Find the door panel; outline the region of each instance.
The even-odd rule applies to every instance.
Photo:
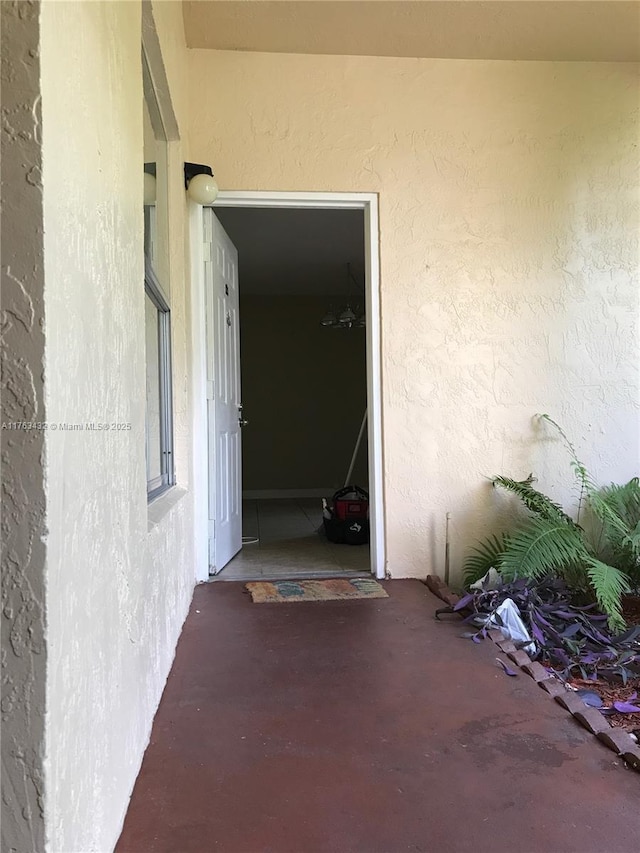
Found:
[[[210,573],[217,574],[241,548],[242,540],[241,498],[240,373],[239,301],[237,251],[211,209],[204,207],[205,261],[205,279],[207,322],[207,362],[209,461],[209,551]]]

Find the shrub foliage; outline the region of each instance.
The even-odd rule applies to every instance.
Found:
[[[626,483],[598,488],[577,456],[573,446],[559,426],[547,415],[541,415],[543,419],[557,430],[565,442],[571,457],[571,464],[580,486],[580,498],[576,520],[572,519],[559,504],[535,488],[532,474],[521,482],[501,475],[493,478],[493,484],[517,496],[529,513],[528,519],[514,530],[490,536],[472,549],[464,564],[465,582],[467,586],[481,577],[493,566],[508,583],[522,577],[537,581],[547,577],[562,578],[576,593],[591,596],[607,615],[611,629],[624,627],[621,604],[621,596],[640,584],[640,480],[636,477]],[[591,516],[587,531],[580,523],[585,512]]]

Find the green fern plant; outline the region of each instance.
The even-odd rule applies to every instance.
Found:
[[[503,554],[507,551],[509,538],[504,532],[500,537],[493,534],[471,549],[471,553],[467,557],[464,566],[464,581],[466,588],[484,576],[492,568],[497,568]]]
[[[554,502],[547,496],[531,486],[535,480],[531,473],[524,481],[518,481],[502,476],[495,476],[492,481],[494,485],[500,486],[516,495],[530,511],[549,521],[562,521],[573,525],[572,519],[565,513],[560,505]]]
[[[600,529],[596,549],[600,556],[604,556],[627,574],[635,585],[640,585],[640,481],[636,477],[625,484],[610,484],[589,496],[589,507],[600,523]]]
[[[491,536],[472,549],[464,564],[464,576],[467,587],[493,567],[498,570],[507,583],[521,576],[538,580],[546,576],[560,576],[579,592],[591,594],[608,618],[612,629],[624,627],[621,603],[622,596],[631,589],[631,583],[640,583],[640,482],[637,477],[624,485],[612,485],[598,490],[586,468],[578,459],[575,449],[558,424],[545,414],[540,417],[554,427],[564,440],[571,456],[571,466],[580,485],[580,493],[577,520],[573,520],[560,505],[532,486],[534,479],[532,475],[521,481],[502,476],[493,477],[493,484],[517,496],[531,514],[530,518],[515,531]],[[597,521],[595,536],[589,535],[579,523],[581,515],[587,507]]]
[[[576,519],[576,523],[580,522],[581,514],[586,496],[596,491],[596,487],[585,465],[579,460],[576,450],[574,446],[558,423],[547,414],[544,413],[537,416],[539,419],[548,423],[556,430],[562,439],[571,457],[570,465],[580,485],[580,491]]]
[[[525,526],[510,537],[509,547],[501,557],[498,569],[505,579],[512,580],[518,577],[524,577],[539,580],[548,575],[559,573],[564,574],[587,556],[582,532],[575,525],[562,521],[553,521],[542,518],[533,518]]]
[[[614,629],[626,627],[622,614],[621,601],[622,596],[630,591],[630,584],[627,576],[619,569],[590,556],[585,561],[585,567],[591,587],[602,611],[609,616],[609,624]]]

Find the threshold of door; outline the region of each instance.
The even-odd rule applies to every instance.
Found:
[[[371,572],[362,571],[321,570],[310,572],[283,569],[281,572],[274,570],[262,573],[255,572],[231,573],[227,574],[224,569],[218,574],[209,576],[209,582],[219,582],[226,581],[231,582],[268,581],[277,581],[290,580],[294,581],[336,578],[344,579],[365,578],[371,578]]]

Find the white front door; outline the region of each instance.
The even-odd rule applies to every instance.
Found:
[[[242,547],[241,480],[241,433],[242,411],[240,389],[240,340],[239,317],[238,264],[237,251],[211,208],[204,208],[204,241],[207,351],[207,392],[208,436],[209,558],[210,574],[217,574]]]

